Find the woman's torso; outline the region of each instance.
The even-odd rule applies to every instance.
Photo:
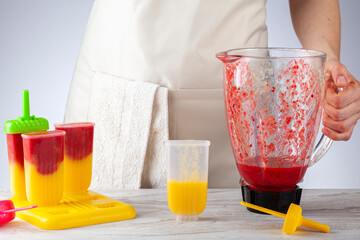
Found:
[[[239,177],[231,149],[226,127],[226,123],[222,89],[222,63],[215,58],[216,52],[234,48],[267,46],[267,31],[265,23],[265,0],[188,0],[184,1],[172,0],[126,1],[102,0],[95,2],[90,16],[69,95],[65,121],[81,121],[85,119],[89,108],[88,100],[90,96],[91,82],[89,78],[92,72],[102,72],[130,80],[156,83],[169,89],[169,129],[170,139],[206,139],[211,141],[209,171],[209,187],[233,187],[238,186]],[[75,101],[79,95],[83,101]]]

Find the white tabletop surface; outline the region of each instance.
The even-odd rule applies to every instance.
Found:
[[[0,240],[23,239],[125,239],[247,239],[296,239],[304,237],[308,239],[360,239],[360,190],[303,190],[301,205],[303,209],[303,217],[326,224],[330,226],[330,233],[324,233],[318,232],[301,226],[293,235],[287,235],[282,232],[283,219],[272,216],[261,215],[248,212],[245,207],[240,205],[241,197],[240,189],[209,189],[206,209],[200,216],[198,222],[176,222],[175,217],[168,208],[166,190],[154,189],[140,189],[142,190],[101,191],[97,192],[132,205],[138,214],[135,219],[62,230],[52,231],[42,230],[17,218],[13,221],[0,227]],[[11,197],[10,191],[0,191],[0,199],[5,199]]]

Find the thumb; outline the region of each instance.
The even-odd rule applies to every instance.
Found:
[[[339,62],[339,63],[333,65],[330,70],[331,72],[332,78],[335,84],[338,88],[343,88],[347,86],[349,82],[348,79],[348,72],[345,66]]]
[[[348,84],[348,82],[345,76],[341,75],[337,76],[337,77],[335,81],[336,86],[339,88],[343,88],[347,86]]]

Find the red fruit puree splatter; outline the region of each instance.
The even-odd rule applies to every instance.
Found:
[[[322,110],[320,106],[322,83],[306,61],[302,59],[291,59],[286,68],[276,73],[276,78],[256,76],[258,70],[250,69],[247,58],[239,58],[239,61],[225,63],[224,74],[224,89],[227,123],[233,151],[240,175],[249,183],[252,188],[265,190],[276,189],[283,191],[291,190],[302,179],[308,165],[319,126]],[[262,69],[260,73],[265,74],[267,69]]]
[[[64,159],[64,147],[65,133],[62,131],[45,131],[43,132],[38,132],[23,134],[24,159],[34,165],[39,173],[46,175],[47,174],[51,174],[57,170],[58,166]]]
[[[67,123],[65,124],[56,124],[55,127],[56,130],[62,130],[66,132],[65,141],[65,156],[71,159],[76,160],[81,160],[85,157],[92,153],[93,149],[93,141],[94,123]]]
[[[7,141],[8,155],[9,163],[15,163],[15,162],[19,164],[23,167],[24,165],[23,146],[23,144],[21,134],[7,134]]]

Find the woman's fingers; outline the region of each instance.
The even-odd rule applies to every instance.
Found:
[[[344,108],[350,104],[351,104],[360,100],[360,85],[358,81],[350,74],[349,75],[349,79],[351,80],[350,82],[344,90],[340,92],[337,91],[335,84],[329,81],[328,80],[326,84],[325,103],[327,103],[336,109],[340,109]]]
[[[343,132],[341,133],[334,130],[330,129],[326,127],[325,126],[322,130],[322,133],[331,139],[337,141],[348,141],[351,137],[353,130],[355,126],[355,123],[352,127],[345,132]]]
[[[360,113],[355,114],[350,117],[351,118],[347,118],[344,120],[339,120],[339,121],[332,119],[326,112],[323,117],[323,123],[324,127],[326,127],[339,133],[342,133],[346,132],[354,126],[357,122],[360,116]]]

